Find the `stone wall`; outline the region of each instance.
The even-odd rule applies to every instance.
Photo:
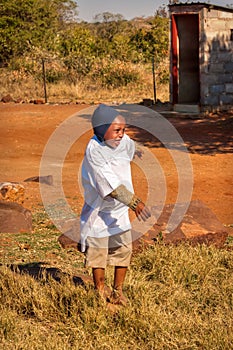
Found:
[[[222,9],[208,7],[202,9],[200,17],[200,85],[201,105],[208,110],[210,105],[213,109],[231,109],[233,106],[233,10],[226,11]]]

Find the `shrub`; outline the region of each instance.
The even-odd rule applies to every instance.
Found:
[[[101,85],[104,87],[111,87],[116,88],[122,86],[126,86],[130,83],[139,81],[140,78],[138,69],[136,65],[131,64],[127,62],[123,62],[119,60],[113,60],[104,58],[106,59],[98,60],[93,64],[92,70],[90,75],[96,80],[100,81]]]

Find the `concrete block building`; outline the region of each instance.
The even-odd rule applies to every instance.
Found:
[[[199,2],[197,3],[181,3],[169,5],[170,23],[170,100],[174,110],[182,112],[200,112],[222,110],[228,110],[233,108],[233,8],[218,6]]]

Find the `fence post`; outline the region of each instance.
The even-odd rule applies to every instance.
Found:
[[[45,64],[45,60],[46,59],[42,58],[42,65],[43,79],[44,93],[45,103],[47,103],[47,92],[46,81],[46,77]]]
[[[154,104],[156,104],[157,97],[156,96],[156,85],[155,70],[155,60],[153,55],[152,60],[152,70],[153,80],[153,84],[154,100]]]

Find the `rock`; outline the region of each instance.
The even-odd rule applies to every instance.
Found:
[[[25,208],[21,205],[17,203],[2,201],[0,201],[0,232],[9,233],[31,232],[32,230],[32,218],[31,211]]]
[[[164,229],[171,215],[174,205],[172,204],[165,205],[163,211],[154,227],[134,243],[134,249],[136,250],[141,246],[152,244],[156,241],[162,240],[166,244],[177,244],[185,241],[190,243],[193,245],[199,244],[214,245],[219,248],[223,247],[227,237],[228,233],[223,225],[212,211],[203,203],[199,199],[194,201],[191,201],[188,209],[182,220],[178,226],[174,231],[167,233]],[[185,205],[181,203],[180,205]]]
[[[33,99],[33,103],[38,105],[39,104],[44,104],[44,101],[39,99],[35,99],[34,101]]]
[[[10,94],[3,96],[1,100],[1,102],[7,103],[11,102],[15,102],[14,101]]]
[[[53,177],[52,175],[48,175],[46,176],[36,176],[25,179],[24,182],[37,182],[49,185],[53,185]]]
[[[24,202],[25,190],[24,186],[18,183],[14,182],[2,182],[4,183],[0,183],[0,200],[11,202],[16,202],[20,204],[21,204]]]
[[[62,248],[66,249],[75,248],[73,249],[78,249],[78,243],[74,241],[70,238],[64,234],[63,234],[59,236],[58,241],[62,247]]]
[[[81,251],[81,244],[77,242],[81,241],[80,240],[80,229],[79,220],[75,219],[76,220],[68,220],[66,226],[66,223],[63,223],[62,227],[62,231],[65,232],[65,233],[59,236],[58,241],[60,244],[64,249],[68,249],[73,248],[78,250]]]
[[[169,233],[165,231],[166,224],[170,218],[174,205],[172,204],[165,205],[163,210],[157,222],[148,232],[138,239],[133,240],[133,252],[136,253],[140,251],[147,246],[155,244],[155,242],[161,241],[165,244],[176,244],[183,242],[188,242],[193,245],[201,244],[214,245],[219,248],[223,247],[227,237],[228,233],[225,228],[212,211],[203,203],[199,200],[191,201],[188,209],[181,222],[175,230]],[[63,234],[57,239],[63,248],[67,249],[72,248],[80,250],[80,245],[76,242],[64,234]],[[140,233],[132,231],[133,237],[138,237]],[[152,211],[157,209],[155,206]],[[180,206],[185,205],[181,203]]]
[[[143,100],[143,104],[142,102],[143,106],[149,107],[153,105],[154,103],[152,99],[144,98]]]
[[[20,104],[24,103],[25,101],[21,98],[20,97],[16,99],[15,102],[15,103]]]

